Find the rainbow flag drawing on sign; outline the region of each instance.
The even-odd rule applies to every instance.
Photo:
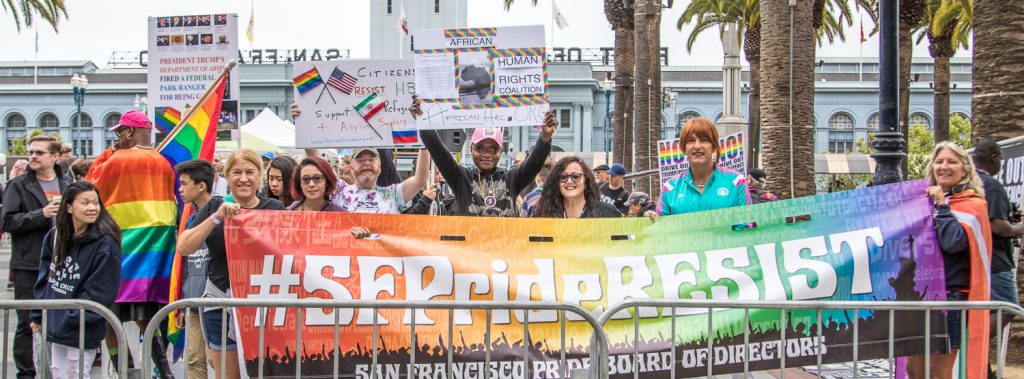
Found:
[[[370,119],[384,108],[384,102],[377,100],[377,93],[372,93],[354,107],[356,111],[365,120],[369,122]]]
[[[294,78],[293,81],[300,94],[303,94],[324,83],[322,79],[315,67],[305,72]]]
[[[181,114],[178,110],[172,107],[157,107],[155,110],[155,125],[161,133],[168,133],[180,122]]]
[[[173,167],[180,163],[190,160],[201,159],[212,161],[215,150],[216,135],[220,111],[225,87],[227,81],[223,77],[219,83],[215,83],[213,91],[207,99],[195,111],[176,134],[170,136],[171,140],[160,149],[160,153],[164,156]],[[183,272],[183,258],[175,253],[171,272],[169,302],[173,302],[181,298],[181,288]],[[174,361],[181,357],[184,345],[182,330],[177,327],[175,313],[169,315],[168,338],[174,347]],[[179,222],[179,233],[194,210],[189,205],[183,209]],[[172,108],[166,113],[175,116],[170,111],[178,112]],[[170,128],[174,128],[179,123],[175,122]],[[176,188],[180,184],[176,179],[175,184]],[[166,117],[169,121],[177,118]],[[157,123],[161,122],[158,114]],[[182,204],[179,198],[177,204]]]

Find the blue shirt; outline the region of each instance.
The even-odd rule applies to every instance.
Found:
[[[744,175],[728,169],[716,168],[705,185],[703,195],[694,184],[689,169],[684,176],[675,178],[668,181],[662,186],[661,195],[656,209],[657,215],[672,215],[711,210],[750,204],[750,200]]]

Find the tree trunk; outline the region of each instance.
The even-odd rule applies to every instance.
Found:
[[[799,1],[791,8],[788,0],[761,0],[761,65],[760,74],[762,95],[760,109],[762,119],[763,145],[772,147],[765,150],[763,166],[770,168],[767,185],[770,191],[783,198],[791,198],[815,194],[813,149],[814,59],[815,31],[812,26],[812,2]],[[791,37],[793,50],[789,51]],[[791,19],[793,28],[790,36]]]
[[[628,168],[633,167],[633,120],[634,66],[635,61],[634,40],[634,30],[621,25],[615,31],[615,82],[616,82],[613,119],[613,144],[612,148],[614,161],[622,164]]]
[[[913,25],[909,25],[901,20],[898,30],[899,56],[899,108],[900,132],[905,142],[905,146],[909,146],[909,108],[912,54],[913,48],[913,38],[912,33]],[[904,159],[901,163],[902,167],[901,169],[904,174],[908,173],[908,160]]]
[[[652,0],[637,0],[635,4],[634,35],[635,53],[635,74],[633,100],[634,119],[635,123],[632,131],[635,136],[635,161],[633,166],[626,166],[630,172],[639,172],[645,165],[646,159],[643,155],[646,151],[645,145],[648,139],[647,134],[650,127],[651,111],[651,74],[650,67],[652,63],[652,58],[650,54],[651,45],[649,28],[650,24],[644,11],[646,3]],[[646,178],[640,178],[632,188],[636,191],[641,191],[645,186]]]
[[[648,34],[646,38],[648,59],[647,74],[650,83],[648,91],[649,105],[648,126],[646,130],[639,129],[638,134],[643,130],[644,137],[637,144],[639,151],[637,157],[642,160],[638,171],[644,171],[659,170],[657,143],[661,138],[662,122],[662,104],[660,38],[661,7],[659,0],[650,0],[657,5],[651,9],[657,9],[656,14],[646,17],[646,26]],[[633,189],[647,193],[658,192],[660,188],[660,176],[656,174],[645,176],[638,189]]]
[[[934,136],[936,142],[945,141],[949,140],[949,126],[950,90],[949,86],[950,82],[950,56],[942,55],[934,57],[934,87],[933,104]],[[943,42],[949,43],[949,39]]]
[[[1024,1],[992,0],[976,0],[974,4],[974,42],[972,120],[972,139],[989,138],[1000,140],[1024,134],[1024,78],[1021,74],[1024,70]]]
[[[750,156],[748,158],[748,170],[754,168],[759,167],[761,150],[760,100],[760,71],[760,58],[756,57],[752,59],[748,58],[750,70],[750,90],[748,100],[748,140]]]

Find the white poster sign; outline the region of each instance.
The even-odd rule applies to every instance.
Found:
[[[684,149],[680,144],[678,139],[658,141],[659,153],[659,163],[661,182],[663,186],[667,181],[686,174],[689,166]],[[718,167],[728,169],[746,175],[746,160],[744,151],[744,134],[740,132],[720,137],[721,154],[719,158]]]
[[[238,15],[225,13],[178,16],[149,17],[147,91],[149,114],[155,118],[157,127],[162,131],[184,113],[186,105],[195,106],[204,92],[213,82],[231,60],[238,58]],[[221,110],[219,129],[232,129],[238,126],[239,96],[238,65],[230,71]]]
[[[349,60],[306,62],[295,62],[293,66],[294,98],[302,113],[296,120],[296,146],[302,148],[336,148],[370,146],[393,146],[419,143],[415,122],[408,109],[416,92],[415,71],[412,59],[400,60]]]
[[[511,27],[419,30],[414,32],[415,49],[416,88],[422,102],[421,108],[424,113],[416,122],[419,129],[443,129],[489,127],[535,126],[543,123],[544,114],[549,108],[547,64],[543,26],[518,26]]]

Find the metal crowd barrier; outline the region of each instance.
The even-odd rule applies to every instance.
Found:
[[[256,308],[261,316],[269,308],[298,308],[298,319],[302,318],[302,310],[309,308],[335,308],[334,343],[333,355],[334,367],[333,378],[339,378],[338,365],[341,352],[337,347],[339,339],[339,309],[374,309],[372,329],[372,354],[370,379],[381,375],[376,370],[378,363],[378,343],[379,329],[376,310],[391,309],[428,310],[449,310],[447,352],[453,351],[454,310],[486,310],[485,346],[484,379],[490,379],[491,333],[491,314],[493,310],[519,310],[524,311],[553,310],[559,312],[561,338],[560,377],[569,377],[565,354],[566,348],[566,313],[576,314],[592,327],[589,377],[594,378],[607,378],[608,340],[597,320],[583,309],[573,304],[564,302],[529,302],[515,301],[503,302],[481,301],[416,301],[394,300],[350,300],[298,299],[227,299],[199,298],[179,300],[161,309],[148,324],[143,336],[143,357],[150,357],[152,340],[161,321],[172,312],[184,308],[221,307],[222,316],[226,314],[228,308]],[[263,379],[264,353],[264,327],[262,322],[259,328],[259,361],[257,377]],[[416,347],[416,312],[411,312],[410,345]],[[524,370],[530,373],[528,345],[524,340],[523,349]],[[411,351],[408,375],[410,379],[414,377],[412,367],[416,367],[416,356],[414,347]],[[447,356],[447,377],[452,379],[453,362],[450,352]],[[226,351],[222,343],[220,362],[222,373],[226,365]],[[151,369],[151,360],[143,359],[142,372],[147,374]],[[296,347],[302,344],[302,327],[296,330]],[[528,311],[524,323],[524,337],[529,331]],[[295,378],[301,377],[301,364],[296,364]],[[227,335],[227,323],[222,323],[221,335]],[[186,350],[182,356],[188,357]]]
[[[931,311],[961,311],[961,336],[966,336],[966,311],[971,310],[987,310],[995,312],[992,316],[1001,326],[1004,312],[1024,320],[1024,310],[1019,306],[1003,302],[932,301],[922,302],[894,301],[788,301],[782,302],[646,299],[624,301],[611,307],[599,317],[602,328],[606,327],[612,316],[621,311],[631,309],[634,329],[634,347],[638,345],[639,329],[638,307],[670,308],[672,335],[675,336],[676,308],[706,309],[708,317],[707,344],[709,355],[713,348],[714,310],[744,310],[744,345],[749,344],[750,326],[750,310],[781,309],[779,324],[779,342],[786,347],[786,311],[799,310],[816,310],[817,319],[817,338],[822,336],[822,310],[840,310],[853,311],[855,321],[858,311],[889,311],[888,357],[891,374],[894,370],[893,341],[895,311],[925,311],[925,351],[930,351]],[[858,322],[853,322],[853,379],[858,378]],[[634,378],[639,377],[638,362],[640,353],[638,346],[633,352],[633,368]],[[815,347],[817,362],[817,376],[822,377],[822,350]],[[676,378],[676,365],[675,342],[673,338],[671,379]],[[786,354],[781,354],[780,359],[781,378],[785,379],[786,367]],[[999,345],[994,351],[1001,351],[1003,342],[1003,328],[998,328],[996,338]],[[931,377],[930,355],[925,354],[925,377]],[[998,375],[1003,378],[1004,355],[998,354]],[[749,374],[749,350],[745,350],[744,369],[744,375]],[[712,377],[715,364],[707,364],[707,377]],[[961,364],[960,369],[963,374],[966,365]],[[962,342],[966,347],[966,338]]]
[[[119,319],[107,307],[92,301],[74,299],[76,300],[6,300],[0,301],[0,310],[3,314],[3,352],[11,352],[9,333],[8,329],[11,319],[11,310],[41,310],[64,309],[79,309],[79,378],[84,377],[87,368],[91,368],[92,362],[84,362],[85,314],[82,310],[90,311],[103,317],[115,332],[119,351],[127,351],[126,336]],[[120,373],[126,373],[128,365],[128,354],[119,354],[117,363]],[[41,329],[42,345],[46,347],[47,321],[47,312],[42,312]],[[7,354],[4,353],[0,377],[9,378],[7,370],[8,364]],[[48,371],[49,367],[37,368],[37,371]]]

